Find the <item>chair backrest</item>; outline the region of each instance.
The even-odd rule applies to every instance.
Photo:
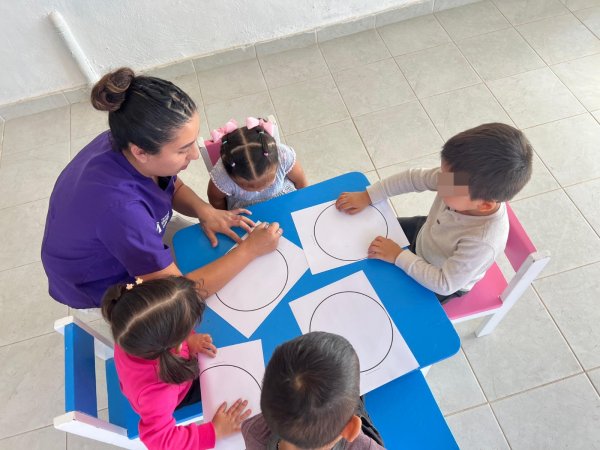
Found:
[[[210,172],[220,157],[221,140],[214,141],[210,139],[204,140],[201,136],[199,140],[200,148],[200,152],[208,171]],[[275,118],[273,115],[269,115],[267,120],[273,124],[273,136],[278,145],[280,142],[280,132]]]
[[[510,225],[508,239],[506,244],[505,253],[514,270],[517,271],[529,255],[537,251],[536,247],[533,244],[523,226],[518,219],[507,201],[506,207]]]
[[[83,322],[70,316],[55,322],[55,330],[64,335],[65,361],[65,414],[54,418],[54,428],[129,449],[146,449],[139,439],[138,425],[139,418],[121,391],[113,359],[113,345],[109,340]],[[99,419],[97,412],[97,391],[95,366],[97,357],[105,361],[108,402],[108,421]],[[177,410],[174,415],[178,426],[201,420],[202,416],[201,405],[193,404]]]

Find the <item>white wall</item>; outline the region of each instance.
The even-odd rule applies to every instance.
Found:
[[[125,64],[137,70],[150,68],[187,58],[204,55],[246,44],[268,40],[312,29],[412,3],[419,0],[0,0],[0,105],[83,85],[86,81],[47,17],[49,12],[56,10],[62,14],[97,73],[101,74]]]

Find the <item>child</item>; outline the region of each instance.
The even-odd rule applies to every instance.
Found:
[[[110,325],[115,344],[114,358],[121,389],[140,418],[139,427],[140,438],[149,450],[158,449],[164,450],[209,449],[215,447],[215,441],[240,430],[240,423],[251,414],[246,408],[247,401],[238,400],[228,410],[226,403],[222,404],[210,422],[199,425],[176,426],[173,416],[174,409],[200,401],[197,360],[194,356],[201,352],[215,357],[216,349],[208,334],[194,334],[194,327],[201,319],[205,305],[193,281],[183,277],[169,277],[143,282],[138,277],[135,284],[116,285],[108,289],[102,301],[102,314]]]
[[[322,332],[312,332],[294,339],[277,347],[265,371],[261,396],[262,413],[242,423],[242,433],[248,450],[374,450],[383,449],[378,432],[373,428],[359,395],[360,376],[359,361],[355,351],[346,339],[334,334]]]
[[[210,204],[215,208],[231,210],[241,208],[279,196],[307,186],[307,179],[293,149],[283,144],[277,144],[270,132],[272,124],[261,119],[246,118],[246,126],[234,129],[223,136],[221,146],[221,156],[210,173],[211,179],[208,186],[208,196]],[[232,120],[227,125],[236,123]]]
[[[479,281],[505,248],[509,229],[509,225],[505,202],[512,199],[525,185],[531,177],[532,147],[522,132],[506,124],[488,123],[459,133],[444,144],[441,154],[441,167],[430,169],[410,169],[391,176],[370,186],[365,192],[343,193],[336,202],[337,209],[353,215],[369,205],[398,194],[430,190],[438,193],[427,217],[398,218],[410,242],[410,250],[404,250],[393,241],[380,236],[373,241],[368,250],[368,256],[395,264],[413,278],[436,294],[441,303],[465,294]]]

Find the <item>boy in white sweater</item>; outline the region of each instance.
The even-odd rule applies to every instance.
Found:
[[[505,202],[512,199],[525,185],[531,177],[533,149],[522,132],[506,124],[492,123],[481,125],[455,135],[444,144],[441,154],[441,167],[430,169],[410,169],[391,176],[370,186],[364,192],[342,193],[335,204],[338,210],[351,214],[357,213],[369,205],[399,194],[429,190],[438,193],[427,217],[398,218],[411,244],[409,250],[404,250],[392,240],[377,236],[368,248],[368,257],[393,263],[421,284],[434,292],[442,303],[465,294],[479,281],[505,248],[509,229],[509,225]]]

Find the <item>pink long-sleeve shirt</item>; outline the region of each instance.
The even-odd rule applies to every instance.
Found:
[[[139,428],[140,438],[149,450],[201,450],[214,448],[216,440],[215,431],[211,421],[200,425],[194,424],[183,426],[177,426],[173,414],[177,406],[185,397],[192,385],[193,380],[178,385],[165,383],[158,378],[158,360],[147,360],[129,355],[116,344],[114,351],[114,359],[122,391],[140,417]],[[185,358],[189,358],[189,348],[185,341],[179,355]]]

